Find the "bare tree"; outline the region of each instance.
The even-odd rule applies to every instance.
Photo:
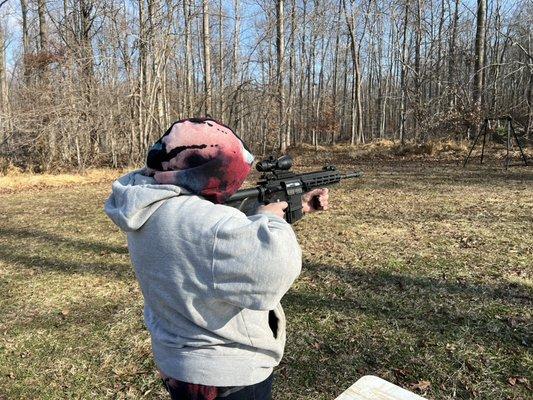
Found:
[[[46,21],[46,5],[45,0],[37,0],[38,10],[37,8],[38,13],[39,23],[39,47],[40,51],[46,51],[48,44],[48,29]]]
[[[400,114],[400,128],[399,130],[400,140],[402,144],[404,143],[406,134],[406,118],[407,84],[407,66],[408,62],[407,43],[407,33],[409,10],[410,5],[408,0],[406,0],[405,5],[404,17],[403,30],[403,39],[401,61],[401,70],[400,85],[401,91]]]
[[[486,0],[478,0],[477,5],[477,10],[475,48],[474,84],[473,89],[473,100],[475,111],[478,115],[480,113],[482,106],[483,82],[484,73],[485,39],[486,41],[485,32],[486,4]]]
[[[482,112],[512,116],[521,130],[530,131],[533,124],[533,75],[531,21],[533,6],[525,0],[517,0],[516,7],[508,7],[500,0],[490,4],[479,0],[477,14],[470,11],[471,3],[458,0],[401,0],[396,2],[359,0],[254,0],[254,13],[243,12],[249,2],[147,0],[110,1],[106,0],[13,0],[8,12],[19,12],[19,30],[10,28],[4,40],[0,73],[2,135],[10,139],[0,144],[9,161],[24,167],[39,169],[135,164],[143,162],[147,148],[175,118],[209,112],[238,129],[240,135],[258,152],[268,152],[307,142],[317,146],[330,143],[353,143],[376,139],[424,140],[449,136],[463,138]],[[215,23],[210,25],[210,6],[216,9]],[[216,29],[216,48],[211,41],[212,29]]]
[[[205,98],[204,103],[204,112],[206,116],[212,113],[212,98],[211,65],[211,42],[210,37],[209,14],[209,0],[203,0],[202,4],[203,8],[203,41],[204,63],[204,94]]]
[[[454,5],[454,12],[452,21],[451,34],[449,45],[449,50],[448,77],[448,85],[452,86],[452,93],[450,97],[450,106],[453,107],[456,105],[456,94],[455,81],[456,83],[455,72],[457,59],[456,58],[456,49],[457,29],[459,17],[459,8],[460,0],[455,0]]]
[[[224,37],[223,39],[224,25],[222,1],[223,0],[219,0],[218,19],[219,24],[218,51],[219,52],[218,57],[218,96],[219,101],[218,108],[218,114],[220,119],[225,120],[225,99],[224,92],[225,88],[224,75]]]
[[[22,30],[23,57],[24,71],[23,70],[25,84],[27,82],[29,73],[29,69],[27,63],[27,58],[30,52],[30,40],[28,22],[28,7],[27,0],[20,0],[21,6]]]
[[[5,36],[3,24],[0,18],[0,144],[5,140],[4,136],[8,130],[8,111],[9,105],[8,101],[9,97],[7,81],[7,75],[5,55]]]
[[[193,73],[192,56],[191,23],[190,0],[183,0],[184,29],[185,49],[184,58],[185,56],[186,79],[185,84],[185,109],[187,115],[192,115],[194,111],[192,99],[194,95]]]
[[[276,23],[277,31],[276,39],[277,59],[277,80],[278,94],[277,92],[279,107],[279,135],[280,151],[285,154],[287,147],[287,133],[285,125],[285,111],[284,76],[285,76],[284,63],[284,16],[284,0],[277,0],[276,14],[277,25]]]
[[[241,21],[240,12],[240,0],[234,0],[234,23],[232,55],[232,63],[230,84],[231,94],[230,114],[229,119],[234,125],[238,124],[240,119],[238,112],[240,107],[240,99],[241,91],[238,85],[238,76],[240,64],[240,53],[239,49],[240,45],[240,25]]]
[[[360,42],[356,39],[354,30],[355,20],[354,15],[355,11],[354,8],[350,17],[348,13],[345,0],[343,2],[344,12],[350,40],[350,45],[352,58],[353,72],[352,104],[352,131],[350,144],[354,145],[356,141],[360,143],[364,141],[363,130],[361,94],[361,83],[360,60]]]

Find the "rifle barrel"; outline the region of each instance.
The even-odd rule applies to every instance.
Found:
[[[238,191],[228,199],[227,199],[225,203],[229,203],[241,201],[247,198],[252,197],[258,197],[260,193],[259,188],[255,188],[245,189]],[[360,171],[356,171],[358,172],[348,173],[341,175],[341,179],[344,179],[361,177],[364,174]]]

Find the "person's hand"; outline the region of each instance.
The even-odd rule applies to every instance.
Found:
[[[328,206],[329,196],[329,192],[328,188],[322,188],[318,189],[315,189],[307,193],[302,196],[302,204],[304,213],[308,213],[318,211],[327,210],[329,205]]]
[[[288,203],[284,201],[280,202],[274,202],[266,205],[262,205],[257,208],[257,212],[260,213],[268,213],[273,214],[280,217],[280,218],[284,218],[285,213],[284,210],[288,207]]]

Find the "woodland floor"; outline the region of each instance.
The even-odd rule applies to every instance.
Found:
[[[533,303],[533,168],[515,167],[506,172],[497,166],[470,166],[465,170],[453,162],[444,163],[427,160],[361,160],[322,151],[319,156],[305,158],[315,169],[328,162],[337,163],[342,170],[363,169],[365,178],[349,181],[331,190],[331,211],[308,216],[294,226],[305,256],[302,274],[282,302],[288,319],[288,337],[285,357],[276,371],[275,400],[332,399],[360,377],[371,373],[432,399],[476,398],[483,399],[526,399],[531,393],[533,357],[532,317]],[[124,237],[101,211],[115,172],[87,182],[72,182],[54,186],[0,187],[0,399],[164,399],[164,393],[153,367],[148,333],[143,325],[141,295],[130,266]],[[296,170],[303,168],[304,158],[298,156]]]

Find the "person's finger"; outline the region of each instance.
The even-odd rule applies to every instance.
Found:
[[[288,207],[288,203],[286,201],[283,201],[275,203],[282,208],[280,209],[284,209],[283,210],[287,208]]]
[[[308,201],[312,200],[317,194],[317,190],[319,189],[314,189],[309,192],[305,194],[305,198],[309,200]]]

